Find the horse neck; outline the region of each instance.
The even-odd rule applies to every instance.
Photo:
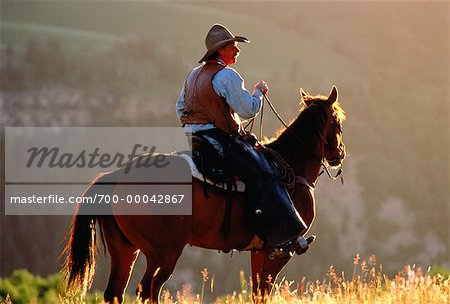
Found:
[[[325,142],[324,137],[320,132],[316,132],[316,135],[307,134],[307,131],[300,128],[295,128],[291,126],[282,133],[278,138],[267,146],[282,155],[287,162],[293,169],[295,175],[305,177],[308,182],[312,184],[317,180],[321,166],[321,160],[323,159]],[[308,138],[308,141],[302,140]],[[293,129],[296,129],[295,134]]]

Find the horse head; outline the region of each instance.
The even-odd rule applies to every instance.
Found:
[[[315,106],[324,109],[323,113],[325,114],[323,119],[324,123],[323,131],[321,132],[321,136],[324,142],[324,152],[323,156],[324,158],[330,166],[339,166],[345,158],[346,154],[345,147],[342,136],[342,125],[345,118],[345,113],[338,103],[338,92],[337,87],[333,86],[328,97],[324,96],[311,96],[300,89],[301,98],[307,109]]]

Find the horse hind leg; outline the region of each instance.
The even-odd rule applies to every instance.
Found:
[[[104,293],[104,299],[105,303],[122,303],[124,294],[133,270],[134,263],[138,256],[139,252],[136,247],[131,244],[125,237],[120,230],[112,216],[103,217],[101,224],[106,244],[110,257],[110,266],[111,270],[107,287]]]
[[[169,280],[174,270],[176,264],[181,254],[184,246],[177,249],[171,248],[171,250],[159,250],[158,254],[154,254],[144,253],[147,260],[147,266],[146,271],[137,289],[136,293],[142,302],[147,303],[158,303],[163,285]]]

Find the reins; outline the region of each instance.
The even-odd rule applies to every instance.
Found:
[[[277,118],[283,125],[296,139],[305,149],[308,153],[320,163],[324,170],[319,174],[319,176],[325,172],[326,172],[329,178],[333,180],[340,178],[342,184],[344,183],[343,176],[343,171],[342,164],[339,164],[339,168],[337,172],[334,176],[330,171],[329,166],[326,165],[324,161],[315,154],[296,133],[292,131],[279,114],[266,94],[263,94],[263,98],[269,105],[273,112]],[[264,102],[261,107],[260,130],[260,139],[262,138],[263,116]],[[247,128],[251,124],[250,131],[253,127],[254,119],[253,119],[244,127]]]
[[[263,102],[261,107],[260,114],[260,121],[259,126],[260,134],[259,138],[261,141],[262,137],[263,129],[263,124],[264,106],[264,102]],[[248,130],[246,129],[250,126],[249,132],[251,132],[253,128],[255,119],[254,117],[244,126],[244,130]],[[263,96],[265,96],[264,94]]]

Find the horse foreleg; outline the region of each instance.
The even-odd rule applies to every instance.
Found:
[[[158,303],[158,302],[163,285],[170,279],[176,264],[182,252],[183,247],[178,249],[173,249],[169,251],[161,250],[165,254],[152,255],[146,255],[147,261],[147,267],[143,278],[140,283],[136,292],[142,302],[150,301],[150,303]]]
[[[107,303],[122,303],[123,299],[123,295],[128,284],[135,261],[139,255],[139,251],[123,236],[117,225],[112,217],[106,217],[102,219],[102,227],[108,251],[111,259],[110,262],[111,271],[107,287],[104,294],[104,301]]]
[[[276,257],[272,259],[269,258],[270,253],[274,250],[271,246],[264,251],[252,251],[251,254],[252,278],[253,293],[255,302],[263,302],[265,298],[270,295],[272,287],[279,273],[284,267],[290,259],[290,256],[280,257]]]

